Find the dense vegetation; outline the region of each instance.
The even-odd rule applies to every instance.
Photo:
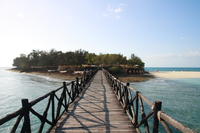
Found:
[[[20,57],[16,57],[13,61],[13,66],[20,68],[35,66],[54,66],[56,67],[60,65],[72,65],[77,67],[81,67],[83,65],[101,65],[105,66],[110,65],[116,65],[118,66],[123,65],[127,65],[132,67],[137,65],[139,67],[144,67],[144,62],[138,57],[133,54],[132,54],[130,59],[127,60],[126,56],[124,56],[120,54],[101,54],[97,55],[94,53],[90,53],[81,49],[74,52],[71,51],[63,53],[62,51],[56,51],[55,49],[51,49],[48,53],[47,51],[31,50],[33,51],[27,55],[23,54],[20,55]]]

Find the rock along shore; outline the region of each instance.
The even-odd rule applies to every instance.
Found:
[[[77,76],[78,78],[79,76],[79,78],[83,76],[82,74],[66,73],[55,72],[39,71],[30,71],[26,72],[22,72],[25,73],[37,75],[46,76],[50,76],[48,77],[64,80],[75,80]],[[118,74],[113,76],[117,77],[120,81],[125,82],[143,82],[153,78],[155,78],[155,76],[151,74]],[[17,69],[13,68],[15,69],[8,69],[9,71],[20,72],[21,72],[21,69]]]

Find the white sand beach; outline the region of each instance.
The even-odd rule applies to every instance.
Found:
[[[149,73],[155,76],[155,77],[170,78],[200,78],[200,72],[196,72],[182,71],[176,71],[172,72],[160,71],[161,72],[157,71],[159,72],[151,72]]]

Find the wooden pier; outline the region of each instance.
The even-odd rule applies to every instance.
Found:
[[[176,132],[177,130],[184,133],[194,133],[196,132],[175,120],[164,112],[162,110],[162,101],[155,101],[154,104],[138,91],[133,88],[127,83],[123,83],[104,69],[96,69],[86,72],[82,77],[68,83],[64,82],[62,86],[30,102],[26,99],[22,99],[22,107],[16,111],[7,115],[0,119],[0,127],[9,132],[13,133],[17,132],[26,133],[36,132],[40,133],[47,132],[53,133],[76,132],[126,132],[139,133],[144,132],[149,133],[151,132],[156,133],[165,131],[168,133]],[[13,124],[8,131],[2,125],[7,123],[8,121]],[[47,105],[43,107],[43,112],[34,106],[39,104]],[[31,122],[37,123],[37,128],[33,123]]]
[[[51,133],[72,132],[136,132],[134,127],[133,125],[125,113],[124,109],[123,109],[112,90],[104,74],[101,70],[99,70],[92,81],[87,89],[81,94],[79,100],[78,98],[70,108],[69,106],[68,112],[63,115],[56,125],[51,131]]]

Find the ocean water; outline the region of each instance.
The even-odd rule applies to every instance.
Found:
[[[150,72],[157,71],[157,70],[160,71],[200,71],[200,68],[198,67],[145,67],[145,70]]]
[[[162,101],[162,110],[170,116],[181,123],[187,126],[198,133],[200,132],[200,125],[199,121],[200,117],[199,115],[200,109],[200,78],[192,78],[174,79],[156,78],[145,82],[141,82],[131,83],[131,87],[132,87],[140,92],[145,96],[152,102],[157,101]],[[160,71],[200,71],[200,68],[146,68],[146,70],[153,71],[157,70]],[[173,130],[173,132],[178,132],[177,130]]]
[[[63,80],[48,78],[50,77],[32,75],[30,74],[20,73],[4,70],[9,68],[0,68],[0,118],[4,117],[7,114],[12,113],[22,107],[21,103],[21,99],[27,98],[30,101],[35,100],[35,99],[44,95],[49,92],[58,88],[62,86],[62,84]],[[12,122],[5,123],[4,125],[0,126],[0,132],[2,133],[6,132],[5,133],[9,132],[11,128],[15,121],[14,119]],[[46,105],[44,105],[44,106],[41,104],[35,107],[36,108],[46,107]],[[39,127],[34,126],[32,132],[37,132],[37,130],[35,130]],[[37,121],[36,120],[35,125],[37,125]],[[44,109],[40,109],[43,110],[44,112]]]
[[[139,91],[151,101],[153,102],[158,100],[162,102],[162,110],[170,116],[176,120],[187,126],[196,132],[200,132],[199,116],[200,108],[200,78],[186,79],[172,79],[156,78],[148,81],[144,82],[131,83],[131,86],[135,89]],[[0,118],[21,108],[21,99],[27,98],[31,101],[45,94],[62,86],[62,80],[54,79],[48,77],[42,76],[37,76],[28,74],[12,72],[4,70],[6,68],[0,68]],[[200,71],[200,68],[157,68],[145,68],[146,70],[151,71],[159,70],[160,71]],[[14,125],[10,123],[6,123],[6,124],[0,127],[0,132],[9,132],[12,125]],[[37,126],[31,131],[33,132],[37,132]],[[43,106],[36,106],[37,108],[41,108]],[[173,130],[174,133],[179,131]],[[36,126],[38,122],[34,122]]]

